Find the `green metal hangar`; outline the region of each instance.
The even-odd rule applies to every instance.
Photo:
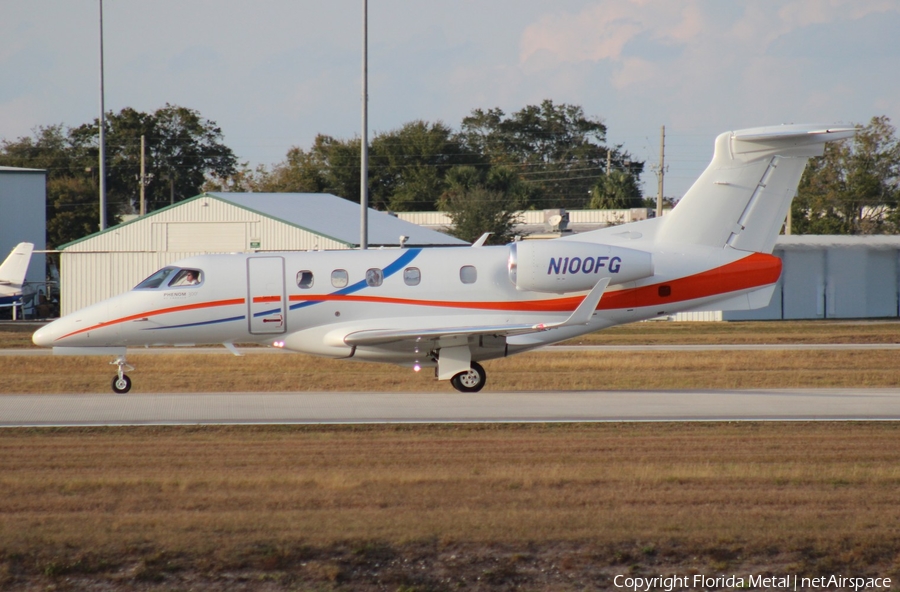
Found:
[[[257,252],[354,249],[360,246],[360,209],[358,204],[330,194],[278,193],[205,193],[192,198],[61,246],[61,313],[66,314],[128,290],[155,271],[179,259],[204,253]],[[442,233],[401,220],[389,214],[368,209],[368,244],[370,248],[399,248],[403,236],[405,246],[464,246],[468,243]]]

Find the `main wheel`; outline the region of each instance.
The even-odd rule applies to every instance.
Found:
[[[472,362],[469,370],[457,374],[451,378],[451,383],[454,388],[461,392],[478,392],[486,385],[486,373],[483,367],[476,362]]]
[[[119,394],[123,394],[129,392],[131,388],[132,384],[131,379],[127,375],[123,375],[121,379],[117,375],[113,379],[112,384],[112,388],[115,393]]]

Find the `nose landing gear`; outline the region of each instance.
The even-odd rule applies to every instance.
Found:
[[[125,369],[131,371],[135,368],[126,362],[125,356],[119,356],[116,360],[109,363],[112,365],[116,365],[118,368],[117,374],[112,381],[112,388],[115,393],[120,394],[124,394],[130,391],[132,384],[131,379],[124,373]]]

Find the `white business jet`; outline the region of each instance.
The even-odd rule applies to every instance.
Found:
[[[485,387],[486,375],[480,361],[507,356],[608,327],[687,310],[745,310],[767,306],[781,272],[781,261],[771,253],[808,158],[822,154],[825,142],[852,137],[851,127],[792,125],[723,133],[716,140],[713,161],[668,216],[545,241],[521,241],[508,245],[453,248],[207,255],[186,258],[153,274],[130,291],[68,315],[36,331],[32,341],[61,353],[103,353],[117,356],[113,389],[120,393],[129,391],[125,346],[223,344],[234,352],[234,343],[254,342],[319,356],[392,363],[413,368],[433,367],[439,380],[449,380],[458,391],[473,392]]]
[[[0,306],[18,306],[25,292],[24,286],[26,275],[34,247],[33,243],[23,242],[18,244],[0,266]]]

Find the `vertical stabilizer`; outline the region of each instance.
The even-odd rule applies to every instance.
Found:
[[[32,243],[23,242],[18,244],[2,264],[0,264],[0,285],[6,285],[21,286],[24,282],[34,246]]]
[[[749,251],[771,253],[808,159],[823,154],[825,142],[853,137],[856,128],[842,126],[786,125],[722,133],[716,138],[713,161],[662,223],[657,239],[666,242],[687,243]]]

